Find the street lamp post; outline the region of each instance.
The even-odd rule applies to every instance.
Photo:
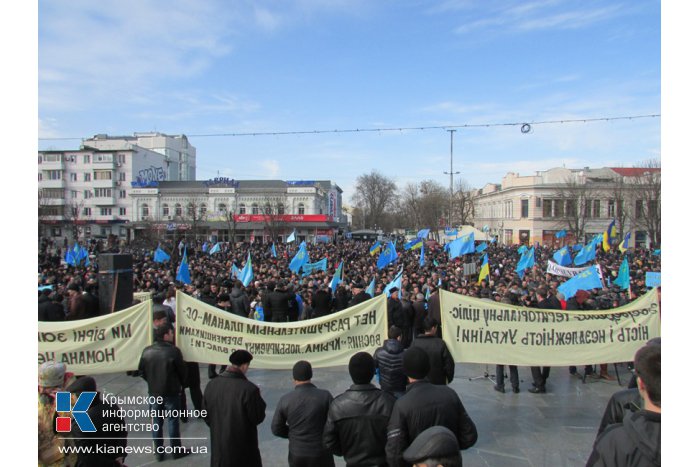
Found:
[[[454,172],[453,169],[453,134],[457,130],[451,129],[449,130],[450,134],[450,172],[444,172],[442,173],[450,175],[450,196],[449,203],[448,220],[448,224],[449,228],[452,228],[452,224],[451,220],[452,214],[453,190],[453,174],[460,174],[460,171]]]

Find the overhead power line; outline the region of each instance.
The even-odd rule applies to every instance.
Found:
[[[422,126],[400,127],[368,128],[321,130],[277,131],[198,134],[187,134],[188,138],[225,137],[270,136],[305,135],[358,133],[377,132],[389,132],[439,130],[445,130],[461,128],[479,128],[517,126],[528,129],[522,133],[529,133],[529,128],[534,125],[544,125],[601,122],[621,120],[630,120],[646,118],[659,118],[661,114],[649,114],[641,115],[571,119],[547,120],[537,121],[501,122],[470,124],[470,123],[454,125]],[[76,140],[84,140],[86,137],[56,137],[52,138],[37,138],[43,141]]]

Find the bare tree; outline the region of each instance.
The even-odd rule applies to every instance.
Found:
[[[631,188],[629,183],[625,183],[624,177],[618,176],[613,181],[609,192],[610,194],[610,202],[612,203],[613,209],[612,217],[616,222],[618,238],[622,239],[628,230],[628,221],[630,218],[630,209],[632,204],[631,199]]]
[[[573,234],[577,241],[581,242],[585,240],[585,233],[588,222],[594,217],[598,217],[600,209],[600,202],[597,195],[597,188],[585,178],[583,174],[575,174],[566,179],[560,187],[556,189],[554,203],[554,217],[562,219],[561,226]]]
[[[187,201],[186,200],[184,217],[190,224],[190,234],[192,239],[196,241],[199,229],[206,219],[206,204],[204,200],[194,198]]]
[[[632,178],[635,202],[635,217],[637,224],[646,230],[653,248],[658,247],[661,243],[661,167],[659,159],[646,161],[637,167],[645,170]]]
[[[284,214],[284,201],[283,197],[268,196],[263,200],[264,229],[273,242],[277,241],[279,236],[283,234],[285,229]]]
[[[355,187],[356,191],[353,198],[357,204],[363,207],[364,213],[365,226],[380,226],[387,230],[391,221],[384,215],[388,212],[390,212],[396,201],[397,188],[395,183],[387,177],[375,171],[373,171],[369,174],[364,174],[357,179]]]
[[[465,225],[469,224],[473,225],[473,220],[475,212],[474,201],[474,191],[464,179],[460,178],[454,183],[453,194],[453,219],[457,220],[460,225]]]
[[[420,213],[419,218],[420,224],[415,227],[422,228],[428,227],[433,231],[437,231],[440,226],[440,220],[444,218],[449,209],[449,193],[447,189],[433,180],[425,180],[420,182]]]

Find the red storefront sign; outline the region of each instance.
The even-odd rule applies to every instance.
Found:
[[[298,222],[328,222],[332,221],[332,217],[325,215],[246,215],[234,215],[235,222],[242,222],[240,223],[253,222],[261,223],[270,222],[283,222],[287,223]]]

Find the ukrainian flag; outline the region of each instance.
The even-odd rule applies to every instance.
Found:
[[[381,250],[381,242],[377,241],[374,245],[370,247],[370,255],[372,255],[372,256],[377,253]]]
[[[629,241],[631,236],[631,232],[629,232],[624,236],[624,240],[620,243],[619,247],[619,251],[623,253],[625,253],[628,248],[629,250]]]
[[[478,280],[479,285],[490,273],[490,270],[488,260],[488,254],[485,254]]]
[[[603,243],[602,241],[604,251],[607,252],[611,249],[611,239],[617,236],[615,224],[615,220],[613,220],[603,234]]]

